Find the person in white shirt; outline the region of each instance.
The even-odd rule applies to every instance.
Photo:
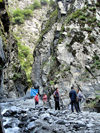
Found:
[[[77,102],[78,112],[81,112],[80,106],[81,102],[84,97],[84,96],[79,88],[78,90],[77,88]]]

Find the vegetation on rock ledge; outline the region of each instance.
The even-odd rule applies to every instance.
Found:
[[[42,41],[43,35],[47,33],[52,27],[55,22],[57,21],[58,15],[58,9],[56,8],[51,14],[48,21],[46,23],[45,27],[41,32],[40,38],[38,39],[37,44],[38,44]]]
[[[36,0],[35,0],[33,4],[32,4],[28,7],[24,9],[23,10],[18,8],[15,10],[14,9],[12,14],[11,12],[12,16],[12,20],[13,24],[23,24],[25,20],[30,18],[31,16],[32,18],[33,12],[35,9],[39,9],[43,6],[41,5],[45,5],[49,4],[50,6],[54,6],[55,1],[54,3],[52,0],[51,1],[45,0],[40,0],[42,1]]]
[[[17,40],[18,50],[18,58],[19,58],[22,69],[24,69],[26,73],[27,77],[27,82],[28,80],[29,85],[31,85],[31,80],[30,76],[32,68],[33,58],[33,54],[32,56],[31,50],[28,46],[22,45],[20,42],[20,38],[19,38],[15,36],[16,40]]]

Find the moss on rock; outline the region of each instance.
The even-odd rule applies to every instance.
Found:
[[[17,40],[18,50],[18,58],[19,58],[22,69],[25,70],[27,76],[27,80],[29,84],[30,86],[31,84],[31,80],[30,76],[32,68],[33,58],[33,54],[32,56],[31,50],[28,46],[22,45],[20,41],[20,38],[19,38],[15,36],[16,40]]]

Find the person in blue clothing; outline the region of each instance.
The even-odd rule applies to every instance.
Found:
[[[76,110],[76,112],[78,112],[77,101],[77,94],[73,86],[72,85],[71,90],[69,93],[69,96],[71,100],[71,109],[73,113],[74,111],[74,106]]]

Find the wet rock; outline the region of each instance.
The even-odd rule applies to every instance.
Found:
[[[54,122],[52,119],[48,119],[47,121],[50,125],[51,124]]]
[[[43,124],[44,122],[42,121],[44,120],[38,119],[35,121],[36,127],[41,127]]]
[[[10,130],[12,132],[10,133],[15,133],[16,130],[16,133],[37,133],[58,133],[63,133],[70,132],[68,133],[75,132],[83,133],[86,132],[90,132],[92,133],[92,131],[95,132],[99,133],[100,129],[100,114],[95,112],[89,112],[84,111],[81,113],[70,113],[68,110],[56,111],[52,109],[44,110],[40,110],[41,107],[37,108],[33,110],[30,110],[30,106],[24,101],[23,106],[25,108],[22,108],[21,104],[19,104],[23,102],[20,101],[19,103],[17,102],[12,102],[12,104],[9,104],[9,102],[5,104],[4,103],[5,107],[2,103],[1,106],[2,111],[1,113],[3,118],[2,122],[4,126],[5,133],[9,133]],[[33,100],[31,99],[30,98],[29,103]],[[18,107],[20,108],[16,111],[16,106],[18,109]],[[11,116],[12,113],[17,112]],[[14,132],[14,127],[16,127],[16,129]],[[15,116],[18,115],[18,118]],[[12,109],[11,111],[11,107],[13,107]],[[14,105],[15,107],[12,106]],[[5,113],[5,117],[4,115]]]
[[[46,120],[50,119],[50,114],[46,113],[43,113],[45,114],[41,115],[41,119]]]
[[[21,131],[18,127],[13,127],[15,128],[9,128],[5,130],[5,133],[21,133],[22,129]]]
[[[77,124],[73,125],[73,128],[78,129],[82,127],[84,127],[84,125],[80,124]]]
[[[27,126],[27,129],[30,130],[35,128],[36,126],[34,122],[30,122]]]
[[[12,123],[10,123],[5,125],[4,124],[4,128],[12,128]]]
[[[56,116],[57,114],[58,113],[53,110],[50,110],[48,111],[50,115]]]
[[[26,123],[22,122],[17,125],[19,126],[17,127],[22,128],[26,126]]]
[[[31,119],[30,117],[30,122],[33,121],[37,120],[37,118],[36,117],[32,117]]]
[[[13,116],[17,114],[17,111],[7,110],[9,111],[6,111],[3,115],[3,116],[8,117]]]
[[[49,107],[45,106],[44,105],[44,109],[45,111],[49,109]]]
[[[94,126],[92,123],[90,123],[86,125],[88,126],[86,127],[90,128]]]
[[[54,123],[58,124],[63,125],[67,124],[66,123],[66,121],[64,120],[58,120]]]
[[[78,121],[76,122],[79,126],[83,127],[87,125],[82,121]]]
[[[49,130],[49,128],[50,130],[49,125],[45,124],[47,125],[43,125],[42,128],[44,130]]]
[[[26,121],[28,118],[27,114],[23,115],[21,115],[18,119],[21,121]]]

